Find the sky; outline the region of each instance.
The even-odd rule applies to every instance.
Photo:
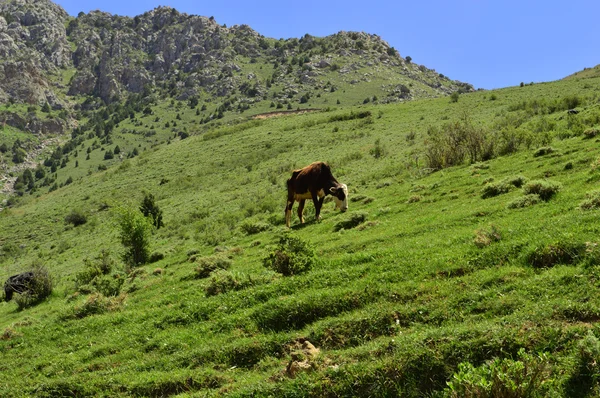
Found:
[[[264,36],[272,38],[299,38],[307,34],[322,37],[342,31],[362,31],[378,35],[403,56],[456,80],[473,84],[475,88],[492,89],[518,85],[524,83],[558,80],[580,70],[600,64],[600,33],[598,18],[600,14],[600,0],[573,0],[569,1],[547,0],[398,0],[394,1],[316,0],[292,1],[256,0],[208,0],[53,0],[74,17],[81,11],[101,10],[113,14],[132,17],[161,6],[170,6],[181,12],[215,18],[218,23],[229,26],[245,24]]]

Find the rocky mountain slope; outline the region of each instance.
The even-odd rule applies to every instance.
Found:
[[[451,80],[425,67],[411,64],[377,35],[353,32],[342,32],[321,39],[307,35],[299,39],[278,40],[267,38],[245,25],[229,27],[220,25],[212,18],[185,14],[168,7],[161,7],[132,18],[96,11],[71,17],[59,6],[48,0],[4,0],[0,4],[0,101],[41,105],[47,103],[54,109],[71,108],[89,97],[102,99],[102,103],[121,101],[129,94],[155,90],[180,100],[201,94],[214,97],[223,97],[236,93],[248,102],[265,99],[273,85],[281,85],[281,98],[289,98],[309,89],[321,89],[332,76],[349,76],[344,83],[357,84],[380,77],[387,82],[379,87],[389,101],[447,94],[457,90],[470,91],[472,86]],[[249,64],[270,65],[273,72],[263,77],[249,72]],[[354,70],[370,67],[374,76],[350,76]]]

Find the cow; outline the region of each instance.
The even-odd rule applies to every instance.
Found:
[[[306,199],[312,199],[315,207],[315,219],[320,220],[320,212],[325,196],[329,194],[333,197],[337,208],[344,212],[348,209],[348,190],[346,184],[341,184],[333,177],[329,165],[323,162],[315,162],[301,169],[293,171],[291,178],[287,180],[288,195],[287,196],[287,203],[285,211],[286,225],[289,229],[291,222],[293,205],[295,201],[299,202],[298,215],[301,223],[304,223],[303,212]]]
[[[34,279],[34,272],[23,272],[23,273],[11,276],[7,280],[4,285],[5,299],[6,303],[12,299],[13,293],[21,294],[29,290],[32,283]]]

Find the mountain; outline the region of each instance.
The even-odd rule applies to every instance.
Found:
[[[198,98],[215,101],[230,99],[231,105],[248,109],[263,101],[289,103],[296,105],[304,104],[313,96],[325,99],[338,89],[365,93],[364,98],[376,96],[381,103],[473,91],[472,85],[454,81],[423,66],[409,62],[377,35],[355,32],[343,32],[322,38],[306,35],[301,38],[278,40],[265,37],[246,25],[227,27],[219,25],[213,18],[185,14],[169,7],[160,7],[133,18],[95,11],[72,18],[59,6],[48,0],[12,0],[0,2],[0,102],[44,106],[47,102],[54,111],[63,109],[64,129],[73,124],[71,119],[81,119],[78,110],[97,108],[106,104],[125,101],[130,94],[154,95],[181,100]],[[6,122],[19,128],[24,127],[9,117]]]

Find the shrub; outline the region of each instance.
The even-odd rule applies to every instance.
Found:
[[[313,248],[305,241],[288,233],[280,237],[279,244],[276,249],[263,259],[264,266],[284,275],[289,276],[303,273],[309,271],[315,262],[315,254]]]
[[[579,207],[583,210],[588,210],[600,208],[600,191],[591,191],[593,192],[588,192],[586,195],[586,200],[580,203]]]
[[[503,180],[505,182],[518,188],[521,188],[528,180],[527,178],[521,175],[517,175],[517,176],[508,177]]]
[[[140,210],[145,217],[149,217],[152,221],[152,223],[156,229],[160,229],[164,225],[162,221],[162,210],[159,209],[158,205],[156,205],[154,196],[150,193],[147,193],[144,197],[140,206]]]
[[[482,248],[486,246],[489,246],[492,242],[496,242],[501,240],[501,235],[499,231],[496,226],[490,225],[490,229],[484,229],[476,230],[475,233],[474,243],[477,247]]]
[[[591,396],[592,391],[597,395],[600,391],[600,375],[597,370],[598,363],[600,362],[600,342],[591,330],[588,330],[587,335],[578,343],[576,357],[576,368],[567,383],[566,390],[568,396]]]
[[[87,218],[85,214],[79,210],[73,210],[66,216],[65,217],[65,222],[71,224],[76,227],[84,224],[87,222]]]
[[[526,262],[536,268],[549,268],[559,264],[571,264],[575,263],[584,257],[586,252],[586,245],[578,242],[559,241],[543,246],[534,248],[526,257]]]
[[[452,93],[450,97],[450,101],[451,103],[455,103],[458,102],[459,98],[460,95],[458,91],[456,91]]]
[[[15,298],[19,310],[30,307],[42,301],[51,295],[53,288],[53,280],[48,270],[45,266],[39,264],[35,264],[32,269],[33,275],[32,281],[30,283],[27,291],[21,294],[17,294]]]
[[[355,227],[366,221],[368,215],[364,213],[354,213],[347,219],[339,222],[334,225],[334,231],[338,231],[342,229],[350,229]]]
[[[544,156],[554,152],[556,151],[551,147],[541,147],[534,151],[533,156],[536,157]]]
[[[67,314],[64,318],[76,318],[80,319],[95,314],[100,314],[111,311],[114,311],[120,308],[126,296],[122,294],[116,297],[110,298],[105,297],[102,293],[96,293],[89,296],[83,304],[74,307],[71,314]]]
[[[257,221],[245,220],[240,226],[240,228],[245,234],[250,235],[256,234],[265,231],[269,230],[271,227],[271,225],[267,223]]]
[[[481,197],[484,199],[497,196],[509,192],[511,188],[511,184],[503,181],[496,183],[489,183],[485,185],[482,189],[481,193]]]
[[[540,202],[541,200],[540,196],[536,194],[530,194],[515,199],[507,204],[507,208],[511,209],[528,207],[536,204]]]
[[[533,194],[539,195],[540,199],[547,201],[551,199],[555,194],[559,192],[561,188],[560,184],[551,181],[545,180],[536,180],[528,183],[523,187],[523,190],[526,195]]]
[[[85,294],[94,292],[98,292],[106,296],[115,296],[119,294],[125,279],[123,273],[118,271],[111,274],[115,267],[115,263],[108,250],[102,250],[99,256],[91,260],[87,258],[84,261],[84,268],[75,275],[75,286],[78,291]]]
[[[231,267],[232,261],[228,258],[224,256],[220,255],[204,257],[197,260],[198,265],[195,269],[194,277],[197,279],[207,278],[213,271],[218,270],[227,270]]]
[[[600,134],[600,127],[596,126],[584,130],[583,135],[584,133],[584,139],[590,139],[595,137]]]
[[[442,396],[449,397],[473,398],[478,397],[540,397],[546,396],[547,383],[551,374],[546,355],[529,355],[522,348],[518,354],[518,360],[497,358],[476,368],[470,363],[459,363],[459,370],[448,383],[448,387]]]
[[[122,208],[119,213],[120,240],[126,250],[123,256],[124,261],[130,266],[134,266],[144,264],[148,261],[149,255],[150,237],[152,228],[152,224],[148,219],[138,212],[128,208]]]
[[[212,296],[226,293],[230,291],[235,291],[243,289],[254,284],[249,276],[238,273],[234,273],[221,269],[214,272],[205,289],[206,296]]]

